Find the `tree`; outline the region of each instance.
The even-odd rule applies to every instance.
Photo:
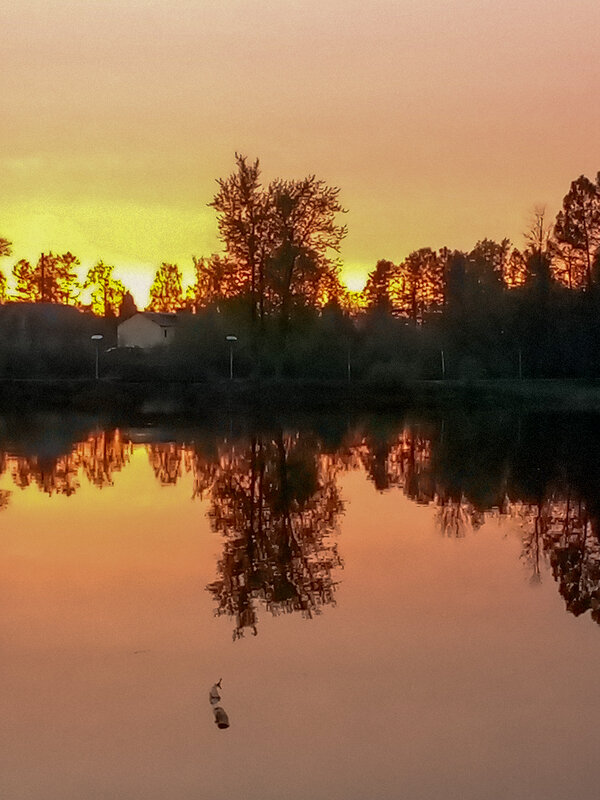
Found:
[[[314,176],[310,176],[302,180],[277,180],[271,183],[268,190],[269,204],[272,208],[272,236],[275,246],[268,264],[268,291],[271,307],[279,310],[285,323],[293,303],[317,305],[320,297],[323,284],[339,273],[339,262],[331,253],[338,253],[341,241],[346,234],[346,227],[337,223],[336,214],[345,212],[339,201],[339,188],[329,186]]]
[[[525,232],[524,236],[527,248],[531,252],[545,253],[548,252],[552,233],[552,226],[546,222],[546,210],[545,206],[534,206],[532,217],[528,228]]]
[[[473,276],[478,285],[483,288],[498,288],[504,284],[506,267],[510,251],[510,240],[505,238],[499,243],[486,238],[477,242],[475,246],[469,255],[469,271]]]
[[[59,256],[50,252],[46,254],[42,253],[38,261],[35,265],[24,259],[18,261],[13,268],[13,274],[16,280],[16,290],[19,300],[23,302],[34,302],[61,303],[67,305],[73,305],[80,289],[74,268],[81,262],[69,252]]]
[[[8,240],[6,238],[0,237],[0,257],[10,255],[12,251],[12,243]]]
[[[400,266],[400,284],[395,298],[402,313],[409,317],[415,325],[422,323],[425,313],[433,307],[442,305],[444,300],[444,266],[434,250],[430,248],[422,248],[411,253]]]
[[[526,253],[526,285],[534,285],[539,288],[543,288],[546,293],[551,284],[553,279],[550,257],[547,252],[539,251],[530,251]]]
[[[264,315],[264,284],[266,263],[273,249],[270,221],[271,210],[268,195],[262,188],[260,181],[260,168],[258,159],[249,165],[247,157],[235,153],[237,171],[226,178],[217,180],[219,189],[210,205],[217,211],[219,235],[224,245],[227,260],[236,266],[235,280],[229,290],[236,294],[250,294],[253,320]]]
[[[463,313],[466,297],[468,258],[465,252],[459,251],[453,251],[446,260],[445,271],[445,306],[454,313]]]
[[[569,290],[579,287],[582,283],[582,279],[580,267],[581,265],[577,251],[572,245],[566,242],[559,242],[554,238],[550,244],[550,249],[552,260],[553,271],[558,280],[565,284]]]
[[[126,291],[123,297],[119,310],[119,319],[123,321],[135,315],[138,311],[135,301],[132,295],[129,291]]]
[[[237,289],[237,277],[235,265],[229,260],[215,254],[208,258],[197,258],[193,255],[193,260],[195,271],[195,282],[186,290],[186,304],[197,311],[223,299],[235,296]]]
[[[300,304],[319,305],[340,289],[337,259],[331,255],[338,250],[347,229],[336,222],[336,214],[344,211],[339,202],[339,188],[328,186],[313,175],[301,180],[275,180],[265,189],[261,186],[259,162],[248,163],[246,157],[236,154],[237,171],[225,179],[218,180],[219,190],[211,204],[218,212],[219,233],[225,247],[226,259],[236,265],[236,294],[250,294],[253,319],[263,319],[266,313],[275,311],[280,314],[284,331],[292,306]]]
[[[3,272],[0,272],[0,303],[5,303],[7,296],[7,282],[6,277]],[[0,257],[10,255],[12,251],[11,242],[0,236]]]
[[[535,206],[533,216],[528,229],[524,235],[527,247],[524,252],[520,255],[524,263],[523,282],[529,286],[534,285],[537,289],[541,289],[545,292],[553,281],[551,265],[550,245],[551,227],[545,222],[545,206]]]
[[[559,259],[567,267],[568,285],[575,287],[591,288],[593,260],[600,245],[600,172],[595,184],[583,175],[571,183],[570,190],[563,200],[563,209],[558,213],[554,229],[554,239],[556,251]]]
[[[382,259],[377,262],[374,270],[368,274],[368,278],[363,291],[367,309],[388,312],[392,312],[392,300],[390,295],[391,285],[394,278],[397,274],[398,270],[397,266],[390,261]]]
[[[521,285],[525,282],[527,273],[527,258],[525,253],[524,253],[514,246],[507,260],[504,277],[505,285],[509,288],[514,288]]]
[[[338,269],[330,271],[326,274],[322,276],[319,282],[319,293],[316,302],[319,308],[334,307],[341,309],[343,304],[346,291],[340,277]]]
[[[146,310],[160,312],[173,312],[181,309],[184,303],[182,284],[182,275],[180,270],[177,265],[163,262],[161,266],[157,271],[149,294],[150,299]]]
[[[84,289],[93,287],[91,295],[93,313],[106,317],[114,317],[118,314],[127,290],[121,281],[113,277],[114,266],[104,264],[102,259],[88,271],[83,287]]]

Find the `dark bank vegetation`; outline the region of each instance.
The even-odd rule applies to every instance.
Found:
[[[11,296],[4,276],[0,281],[0,379],[85,378],[91,375],[95,351],[90,335],[103,334],[99,373],[104,380],[136,382],[173,381],[216,385],[230,377],[232,359],[234,383],[251,385],[273,382],[316,386],[362,384],[366,397],[370,387],[392,391],[423,381],[467,382],[554,379],[595,381],[600,373],[600,176],[593,182],[583,176],[573,181],[554,224],[550,225],[542,208],[535,211],[521,250],[508,241],[481,240],[469,251],[420,248],[398,264],[382,258],[374,267],[362,292],[348,292],[340,278],[339,248],[346,232],[338,190],[311,176],[302,180],[276,180],[263,186],[258,163],[236,155],[236,171],[220,181],[213,202],[223,251],[210,257],[194,258],[195,281],[185,288],[178,265],[165,263],[157,270],[147,309],[178,312],[176,337],[171,347],[147,351],[115,350],[117,324],[137,311],[126,285],[114,277],[114,267],[99,261],[78,285],[74,268],[80,262],[71,254],[44,253],[35,264],[20,259],[13,267],[15,290]],[[10,241],[0,239],[0,255],[10,256]]]

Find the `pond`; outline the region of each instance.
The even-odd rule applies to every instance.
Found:
[[[0,638],[2,658],[0,741],[0,795],[8,800],[154,800],[199,798],[265,800],[553,798],[598,797],[597,731],[600,708],[597,675],[600,658],[600,429],[596,416],[467,412],[354,417],[327,415],[254,421],[237,417],[198,422],[164,419],[152,424],[45,415],[0,419]]]

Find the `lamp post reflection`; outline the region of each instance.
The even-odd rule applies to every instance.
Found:
[[[95,380],[97,381],[99,378],[99,345],[101,340],[103,340],[103,335],[99,334],[91,335],[91,339],[95,344]]]
[[[229,377],[231,382],[233,379],[233,349],[234,343],[238,341],[238,336],[233,335],[226,336],[226,341],[229,342]]]

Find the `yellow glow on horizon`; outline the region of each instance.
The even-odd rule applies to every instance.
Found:
[[[2,226],[0,233],[12,242],[12,255],[0,260],[0,267],[12,288],[11,272],[14,265],[21,257],[36,262],[41,252],[73,253],[82,263],[77,272],[82,282],[88,269],[100,259],[115,267],[115,277],[121,280],[134,297],[138,308],[143,309],[148,301],[148,293],[156,271],[163,261],[177,264],[182,271],[184,287],[193,281],[192,255],[208,255],[219,248],[213,211],[206,208],[171,208],[161,205],[137,205],[116,200],[112,203],[83,201],[75,206],[62,202],[41,199],[37,202],[29,201],[14,204],[0,217]]]
[[[86,264],[101,259],[114,266],[142,306],[154,272],[163,260],[190,271],[192,258],[220,251],[215,214],[207,205],[215,194],[215,180],[232,172],[236,150],[261,161],[264,181],[314,175],[339,188],[349,230],[341,251],[344,279],[354,290],[381,257],[399,264],[411,251],[423,247],[469,249],[480,239],[509,237],[519,247],[531,207],[545,202],[552,217],[573,180],[582,173],[593,177],[599,169],[597,139],[600,105],[595,101],[600,74],[597,47],[600,7],[597,0],[524,0],[517,6],[500,3],[373,0],[367,15],[358,0],[294,3],[253,2],[183,3],[176,14],[169,0],[128,0],[97,2],[29,0],[3,8],[3,123],[0,138],[0,235],[14,242],[13,257],[34,259],[42,251],[72,252]],[[0,268],[8,274],[14,261],[3,259]],[[572,125],[586,108],[586,125]],[[69,47],[64,46],[63,31],[69,29]]]

